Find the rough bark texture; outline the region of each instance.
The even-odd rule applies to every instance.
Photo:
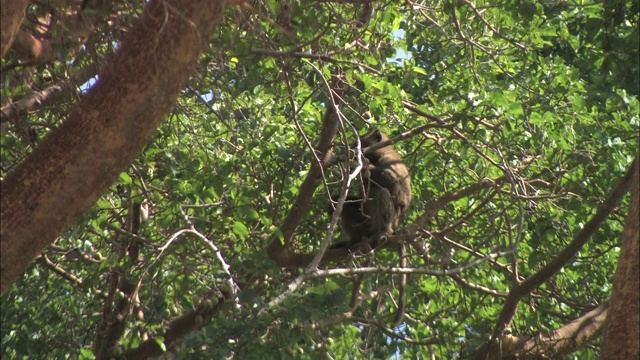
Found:
[[[3,58],[7,51],[11,46],[25,16],[25,11],[28,4],[28,0],[2,0],[0,3],[0,24],[1,28],[0,35],[0,58]]]
[[[639,284],[640,278],[640,211],[639,207],[640,199],[640,163],[637,156],[631,193],[631,201],[625,226],[618,265],[614,278],[611,304],[604,327],[603,340],[601,350],[601,359],[640,359],[640,288]]]
[[[30,156],[1,183],[2,194],[0,220],[1,292],[5,291],[18,279],[35,257],[85,213],[140,152],[171,109],[179,93],[183,88],[208,37],[221,17],[224,9],[224,0],[157,0],[150,2],[134,28],[124,39],[121,48],[101,75],[98,83],[78,105],[63,124],[44,139]]]

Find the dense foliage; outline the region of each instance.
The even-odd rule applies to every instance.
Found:
[[[590,2],[396,2],[327,1],[309,2],[256,1],[230,8],[174,109],[141,155],[83,219],[48,248],[11,290],[2,295],[2,358],[93,358],[95,344],[108,330],[103,320],[127,297],[118,352],[135,349],[150,337],[184,359],[239,358],[468,358],[494,331],[506,297],[517,284],[539,272],[575,239],[628,169],[638,149],[639,106],[638,1]],[[392,325],[399,300],[399,265],[398,253],[390,247],[321,268],[346,270],[305,275],[303,285],[290,293],[288,286],[304,269],[280,269],[264,252],[269,240],[280,237],[279,225],[289,212],[310,166],[325,111],[332,108],[329,88],[336,73],[350,86],[343,93],[342,120],[335,151],[344,156],[347,146],[373,126],[395,136],[424,125],[423,131],[401,138],[395,145],[410,169],[414,198],[401,227],[408,233],[407,261],[406,313],[399,326]],[[73,51],[69,42],[56,45],[56,59],[39,65],[16,65],[20,54],[11,51],[2,61],[2,177],[18,165],[99,79],[99,68],[109,59],[145,4],[137,2],[94,11],[95,29],[82,45],[84,51]],[[559,271],[545,274],[543,284],[523,297],[507,332],[524,337],[553,332],[609,299],[629,199],[625,198]],[[344,167],[333,165],[314,194],[311,207],[302,214],[292,244],[296,251],[314,252],[327,234],[329,197],[340,192]],[[224,299],[213,316],[195,316],[195,330],[165,344],[166,324],[207,301],[212,308]],[[29,5],[25,27],[34,29],[39,18],[79,11],[77,3],[63,8],[45,1]],[[62,89],[26,111],[11,113],[6,109],[56,86]],[[599,340],[594,340],[564,358],[595,359],[599,354]],[[140,206],[150,215],[138,230],[133,218]],[[136,291],[116,291],[114,279],[126,279]],[[363,275],[347,271],[359,267],[370,269]],[[59,23],[49,33],[65,31]]]

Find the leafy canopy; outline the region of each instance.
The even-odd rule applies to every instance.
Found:
[[[132,350],[150,338],[184,358],[219,358],[233,354],[241,358],[429,358],[468,358],[494,329],[507,295],[515,284],[534,275],[563,250],[590,219],[629,166],[638,148],[638,2],[375,2],[338,1],[284,2],[265,0],[228,9],[225,21],[210,38],[209,47],[201,56],[196,72],[152,142],[87,215],[42,254],[17,285],[2,296],[2,356],[9,358],[91,358],[105,316],[121,297],[133,297],[109,288],[116,273],[136,285],[136,298],[127,309],[118,351]],[[287,286],[303,269],[281,270],[263,251],[270,239],[282,237],[279,227],[289,212],[312,163],[323,116],[330,107],[331,75],[340,74],[349,87],[343,94],[342,119],[334,150],[343,156],[358,135],[375,126],[394,136],[427,124],[433,125],[394,144],[410,169],[414,198],[401,227],[411,229],[406,268],[419,270],[407,277],[405,316],[395,328],[392,324],[399,302],[399,274],[383,269],[399,266],[398,254],[391,248],[324,267],[346,269],[340,275],[307,276],[299,290],[287,293]],[[110,5],[112,11],[96,14],[95,30],[85,44],[87,51],[74,54],[60,44],[58,60],[34,67],[28,86],[9,77],[25,70],[19,67],[3,71],[3,107],[56,84],[77,83],[81,89],[15,118],[1,136],[3,177],[27,156],[32,146],[60,123],[91,83],[85,83],[112,54],[144,3]],[[509,326],[509,332],[520,337],[553,332],[609,298],[628,202],[627,198],[558,272],[547,275],[543,284],[523,297]],[[303,253],[317,251],[328,229],[329,195],[340,192],[344,165],[329,167],[294,233],[292,248]],[[210,308],[234,285],[238,295],[210,317],[194,317],[194,331],[170,343],[165,337],[167,323],[211,300]],[[147,204],[150,215],[135,237],[129,236],[131,209],[137,203]],[[61,14],[78,9],[34,2],[28,9],[27,22],[46,13]],[[598,340],[571,352],[566,358],[597,359]],[[362,275],[345,275],[350,267],[382,268]],[[126,251],[134,242],[140,254],[134,260]],[[3,68],[18,59],[11,52],[2,62]],[[269,302],[285,294],[277,306]],[[178,232],[191,227],[198,232]]]

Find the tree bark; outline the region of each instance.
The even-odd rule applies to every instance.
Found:
[[[605,323],[600,359],[640,359],[640,328],[640,250],[640,212],[639,208],[640,198],[640,154],[636,158],[636,163],[631,193],[631,200],[624,230],[618,265],[613,282],[613,288],[610,308]]]
[[[0,58],[3,58],[7,51],[11,46],[18,31],[24,19],[26,8],[28,4],[28,0],[2,0],[0,3],[0,7],[2,10],[0,13],[0,22],[1,26],[0,37]]]
[[[170,111],[179,93],[183,88],[209,35],[222,17],[225,4],[224,0],[155,0],[150,2],[132,30],[123,40],[121,48],[101,75],[98,82],[81,101],[62,125],[43,140],[29,157],[1,183],[2,194],[0,218],[1,293],[5,292],[21,275],[40,252],[79,219],[130,164],[152,137],[156,129]]]

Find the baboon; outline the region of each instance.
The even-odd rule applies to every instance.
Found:
[[[363,185],[364,193],[361,189],[359,196],[349,196],[341,214],[342,231],[347,240],[333,245],[332,248],[351,247],[364,241],[372,248],[376,247],[379,243],[394,233],[403,215],[411,200],[411,188],[409,172],[400,155],[390,145],[378,149],[365,155],[368,162],[362,172]],[[360,141],[363,149],[380,142],[388,140],[388,136],[376,129],[361,137]]]

